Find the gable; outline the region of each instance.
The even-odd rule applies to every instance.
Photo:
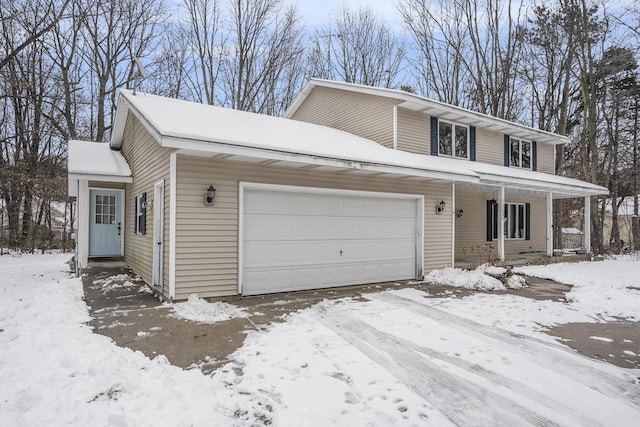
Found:
[[[389,148],[393,148],[393,108],[397,101],[389,98],[323,87],[314,87],[308,95],[305,101],[290,118],[296,120],[327,126],[342,130],[376,142]]]

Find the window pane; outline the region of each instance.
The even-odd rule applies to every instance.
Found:
[[[455,156],[460,157],[467,158],[467,127],[457,126],[455,128],[455,139],[456,145],[455,147],[456,151]]]
[[[525,220],[524,205],[518,205],[518,238],[524,238],[525,236]]]
[[[516,233],[516,228],[517,224],[516,217],[516,212],[517,205],[513,204],[509,204],[509,238],[516,238],[517,234]]]
[[[439,122],[439,154],[451,156],[452,154],[452,125],[447,123]]]
[[[95,223],[98,224],[102,224],[102,215],[100,214],[96,214],[95,219]]]
[[[508,222],[509,224],[508,218],[509,208],[508,210],[509,205],[505,203],[504,208],[504,220],[505,218],[503,225],[503,234],[505,238],[508,238],[509,237],[508,232]]]
[[[493,221],[493,238],[496,239],[498,238],[498,213],[499,215],[498,209],[498,205],[497,203],[493,203],[492,207]]]
[[[102,212],[102,205],[96,204],[95,209],[96,214],[101,214]]]
[[[516,139],[511,139],[511,166],[520,166],[520,141]]]
[[[525,168],[531,168],[531,143],[526,141],[522,141],[521,145],[522,155],[522,167]]]
[[[103,203],[103,199],[102,195],[96,195],[96,204],[101,204]]]

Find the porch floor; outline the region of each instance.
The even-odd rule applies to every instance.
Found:
[[[550,264],[564,262],[574,262],[587,261],[591,259],[591,255],[578,255],[573,253],[550,257],[542,252],[535,252],[533,253],[527,253],[511,255],[507,256],[505,260],[495,262],[495,265],[505,267],[528,265]],[[456,257],[454,266],[457,268],[471,269],[489,261],[486,259],[481,259],[477,256],[463,256],[461,257]]]

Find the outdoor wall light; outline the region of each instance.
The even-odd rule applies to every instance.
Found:
[[[461,218],[463,215],[463,210],[461,209],[459,211],[458,209],[456,216],[458,217],[456,218]]]
[[[211,184],[206,191],[205,200],[205,204],[208,205],[212,205],[215,198],[216,189]]]
[[[446,206],[444,201],[443,200],[438,204],[436,206],[436,213],[439,214],[443,212]]]

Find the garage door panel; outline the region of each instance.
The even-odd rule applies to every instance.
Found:
[[[246,189],[244,195],[243,220],[243,236],[242,283],[244,295],[339,286],[414,278],[416,270],[416,252],[418,199],[364,195],[360,193],[334,194],[264,189]]]

